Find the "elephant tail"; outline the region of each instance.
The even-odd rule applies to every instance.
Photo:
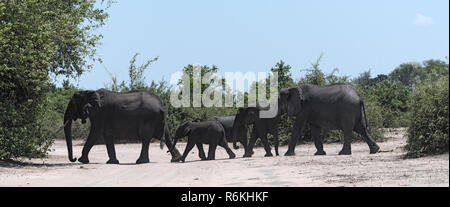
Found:
[[[163,131],[160,141],[160,149],[162,150],[164,148],[164,144],[166,140],[164,140],[170,136],[168,128],[167,120],[166,119],[166,115],[164,111],[162,111],[163,117]]]
[[[365,110],[366,112],[364,103],[365,102],[361,101],[362,113],[364,116],[364,120],[366,129],[369,130],[369,125],[367,120],[367,116]]]

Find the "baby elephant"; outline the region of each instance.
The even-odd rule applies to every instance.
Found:
[[[195,122],[189,121],[182,124],[177,128],[174,139],[174,143],[172,147],[169,151],[170,152],[174,149],[178,139],[188,136],[188,139],[186,148],[181,159],[182,162],[184,162],[186,157],[191,150],[196,145],[199,151],[199,157],[203,160],[215,160],[215,153],[217,145],[223,147],[227,152],[231,160],[236,156],[228,146],[226,138],[225,131],[222,125],[218,122],[214,120],[209,121],[199,122]],[[208,157],[206,158],[202,143],[203,144],[209,144]]]

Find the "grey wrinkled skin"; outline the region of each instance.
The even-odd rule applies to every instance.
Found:
[[[237,146],[237,140],[233,133],[233,125],[235,120],[235,116],[221,116],[217,117],[214,117],[207,120],[213,120],[217,121],[222,125],[224,129],[226,134],[226,138],[227,142],[232,142],[233,144],[233,148],[235,149],[239,149],[239,146]],[[245,144],[241,142],[241,140],[238,140],[243,144]]]
[[[232,151],[228,146],[226,138],[225,131],[223,127],[219,122],[214,120],[209,120],[211,121],[195,122],[189,121],[184,123],[177,127],[174,138],[174,143],[172,147],[169,151],[171,151],[174,149],[178,139],[188,136],[188,139],[186,147],[180,161],[184,162],[186,157],[193,147],[196,145],[199,151],[199,156],[201,160],[215,160],[215,152],[218,145],[226,149],[230,159],[235,158],[235,154]],[[206,157],[203,148],[203,144],[209,144],[208,157]]]
[[[303,85],[280,90],[281,107],[286,111],[288,116],[296,117],[295,123],[292,128],[292,132],[288,150],[284,156],[290,156],[295,155],[295,148],[297,140],[303,135],[306,123],[309,123],[311,127],[311,133],[314,140],[317,151],[314,155],[325,155],[323,148],[323,144],[320,135],[321,128],[342,130],[344,134],[344,144],[342,150],[338,153],[341,155],[347,155],[351,154],[351,149],[352,131],[354,131],[362,136],[367,143],[370,149],[370,153],[378,153],[379,147],[368,133],[364,102],[356,90],[350,86],[345,84],[337,84],[328,86]]]
[[[82,124],[89,118],[91,125],[90,132],[82,151],[82,156],[77,160],[82,163],[89,163],[88,154],[94,144],[98,138],[103,137],[106,145],[109,158],[107,164],[118,164],[114,146],[114,138],[121,138],[142,139],[142,147],[140,156],[136,162],[137,164],[149,162],[148,151],[151,138],[156,138],[161,140],[161,149],[164,142],[168,148],[172,147],[172,143],[165,117],[166,117],[163,104],[160,98],[156,95],[149,91],[140,91],[124,93],[118,93],[104,89],[100,89],[95,91],[91,90],[83,91],[75,93],[70,100],[65,113],[64,118],[65,127],[64,127],[69,159],[72,163],[78,159],[73,158],[72,149],[71,124],[78,119],[82,119]],[[180,153],[175,149],[172,153],[172,161],[176,162],[181,158]]]

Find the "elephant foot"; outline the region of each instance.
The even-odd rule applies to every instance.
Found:
[[[172,156],[171,162],[180,162],[182,157],[181,155],[174,155],[176,156]]]
[[[243,155],[244,158],[248,158],[252,156],[252,154],[249,154],[247,153]]]
[[[88,164],[89,163],[89,159],[87,157],[81,156],[83,157],[78,158],[78,161],[84,164]]]
[[[313,155],[319,156],[320,155],[326,155],[326,152],[322,150],[318,151]]]
[[[136,165],[137,164],[149,163],[150,162],[148,158],[140,158],[136,161]]]
[[[351,155],[351,153],[352,155],[351,150],[341,150],[339,153],[339,155]]]
[[[237,156],[233,153],[229,155],[229,159],[233,159]]]
[[[266,153],[264,157],[273,157],[273,154],[271,153]]]
[[[110,164],[119,164],[119,161],[116,159],[110,159],[105,163]]]
[[[380,149],[380,147],[376,144],[370,148],[370,154],[374,154],[378,152]]]
[[[208,160],[206,159],[208,158],[204,157],[200,159],[203,161]]]
[[[286,156],[295,156],[295,152],[293,151],[288,151],[283,155]]]

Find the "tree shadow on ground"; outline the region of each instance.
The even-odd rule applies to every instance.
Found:
[[[44,162],[40,163],[36,163],[21,161],[9,159],[5,160],[0,160],[0,168],[13,168],[32,167],[58,167],[78,165],[82,165],[82,163],[46,163]]]

